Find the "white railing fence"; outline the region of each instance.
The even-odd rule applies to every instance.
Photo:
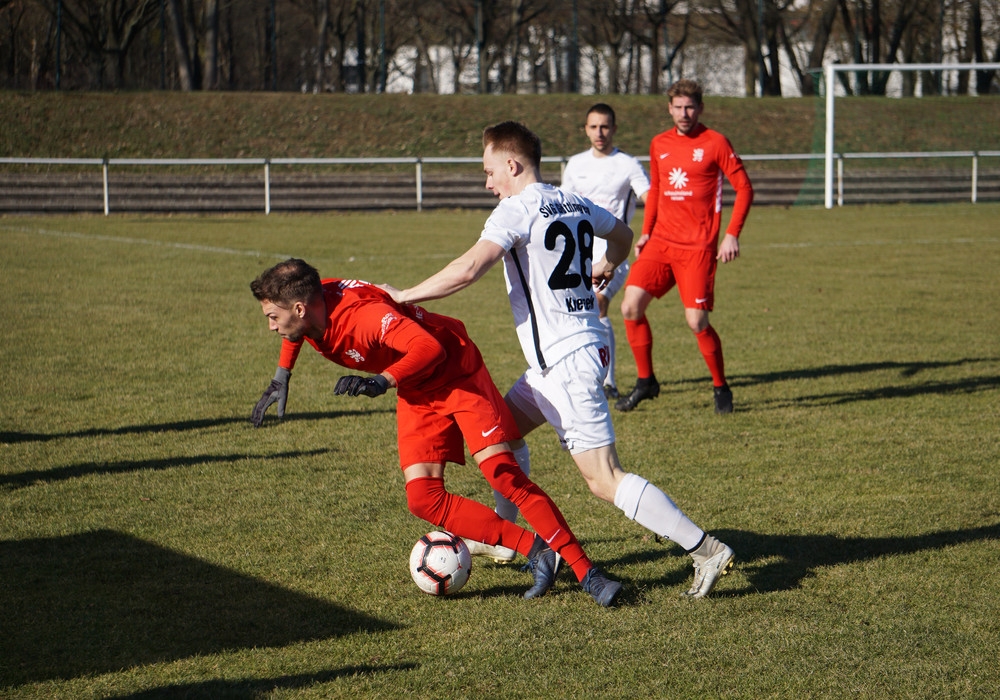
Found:
[[[19,165],[96,166],[102,169],[104,215],[111,214],[109,172],[111,168],[184,166],[189,167],[236,166],[263,167],[263,181],[262,204],[265,215],[271,213],[271,166],[358,166],[413,165],[415,172],[415,209],[421,212],[424,204],[424,165],[443,164],[479,164],[482,159],[473,157],[339,158],[211,158],[204,159],[82,158],[23,158],[1,157],[0,165]],[[865,153],[835,153],[837,205],[844,206],[845,162],[850,160],[873,159],[968,159],[971,163],[969,201],[975,204],[978,200],[981,158],[1000,158],[1000,150],[983,151],[952,151]],[[796,154],[759,154],[742,156],[744,161],[809,161],[824,162],[824,154],[800,153]],[[543,163],[558,163],[562,170],[569,158],[565,156],[551,156],[542,158]],[[639,156],[640,161],[649,162],[648,156]]]

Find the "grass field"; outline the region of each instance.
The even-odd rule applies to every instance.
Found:
[[[995,696],[1000,683],[1000,488],[1000,304],[1000,205],[755,209],[745,230],[741,260],[720,269],[713,322],[723,339],[737,411],[723,418],[711,411],[711,383],[673,293],[650,309],[662,396],[614,419],[624,464],[663,487],[693,519],[735,547],[738,564],[709,600],[681,600],[692,574],[687,557],[592,497],[549,430],[531,435],[533,476],[556,500],[593,559],[626,585],[619,607],[600,610],[565,573],[549,597],[524,602],[529,574],[477,560],[468,586],[453,599],[424,596],[408,578],[407,552],[429,526],[408,514],[396,459],[392,397],[351,399],[332,395],[340,369],[305,350],[292,379],[287,418],[254,431],[246,417],[273,374],[278,347],[247,287],[260,270],[289,255],[303,256],[327,275],[408,284],[434,271],[477,239],[483,212],[247,217],[0,218],[4,367],[0,423],[0,696],[7,698],[487,697],[760,698],[979,698]],[[427,306],[465,319],[503,391],[523,369],[500,276],[497,270],[471,289]],[[447,476],[451,489],[487,502],[489,490],[475,468],[452,466]],[[635,373],[617,312],[620,385],[631,386]]]

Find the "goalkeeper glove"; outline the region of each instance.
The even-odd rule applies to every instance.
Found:
[[[273,379],[252,411],[251,422],[254,427],[260,427],[264,419],[265,412],[273,403],[277,402],[277,418],[283,418],[288,395],[288,387],[290,376],[290,370],[282,367],[278,367]]]
[[[338,395],[346,394],[352,396],[365,395],[371,397],[379,396],[383,394],[387,391],[389,384],[387,379],[380,374],[370,377],[366,377],[354,375],[349,375],[341,377],[335,386],[334,393]]]

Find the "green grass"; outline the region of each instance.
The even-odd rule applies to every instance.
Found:
[[[303,256],[326,274],[408,284],[436,270],[477,239],[483,212],[247,217],[45,217],[0,219],[4,365],[0,430],[0,695],[6,698],[326,697],[968,697],[991,697],[998,686],[1000,495],[996,486],[1000,416],[999,205],[984,205],[755,209],[746,228],[741,260],[720,269],[713,322],[722,337],[738,411],[727,418],[712,414],[710,381],[673,293],[650,307],[662,396],[614,419],[624,464],[663,487],[693,519],[735,546],[739,561],[710,599],[693,603],[680,599],[692,576],[687,557],[593,498],[548,429],[532,434],[533,476],[555,498],[593,559],[626,584],[620,607],[599,610],[568,576],[541,601],[522,601],[528,574],[477,561],[468,586],[453,599],[420,594],[407,573],[408,549],[429,526],[408,514],[395,455],[393,399],[349,399],[331,394],[340,369],[307,350],[295,368],[286,418],[254,431],[246,418],[273,373],[278,347],[247,287],[258,271],[289,254]],[[523,368],[498,270],[472,288],[430,307],[465,319],[502,390]],[[487,502],[489,490],[475,468],[451,466],[450,488]],[[636,378],[617,312],[620,385]]]
[[[634,155],[647,155],[650,137],[671,126],[663,96],[529,95],[483,96],[389,95],[303,95],[284,93],[26,93],[0,92],[0,157],[114,157],[157,158],[238,157],[479,157],[483,127],[505,119],[522,120],[541,136],[545,155],[569,156],[588,145],[581,130],[586,109],[596,101],[608,101],[616,110],[620,127],[615,144]],[[838,99],[836,110],[836,149],[842,152],[996,150],[1000,141],[1000,100],[997,96],[899,99],[874,98]],[[702,122],[725,133],[742,154],[823,152],[824,101],[812,98],[747,99],[707,96]]]

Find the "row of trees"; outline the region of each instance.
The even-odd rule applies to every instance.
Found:
[[[397,0],[0,0],[0,86],[9,89],[64,89],[275,90],[365,92],[400,90],[447,92],[560,92],[661,93],[672,78],[706,72],[730,72],[745,95],[815,94],[818,89],[816,69],[829,60],[854,63],[1000,62],[1000,0],[436,0],[432,2]],[[960,74],[957,92],[987,93],[997,85],[992,71]],[[855,83],[853,89],[881,94],[886,83],[877,79]],[[924,93],[944,90],[940,80],[922,85]]]

